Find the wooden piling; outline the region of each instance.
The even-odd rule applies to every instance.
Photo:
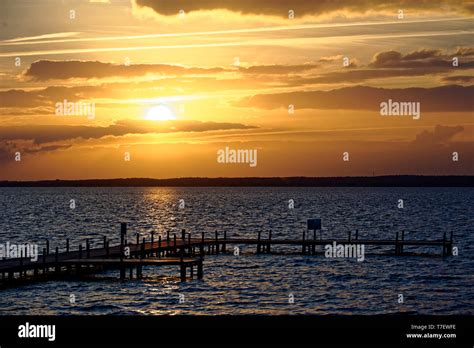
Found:
[[[121,223],[121,236],[120,241],[121,239],[120,250],[120,279],[125,279],[125,268],[123,264],[124,252],[125,246],[124,241],[125,243],[125,238],[127,231],[127,227],[126,223]]]
[[[203,231],[201,234],[200,254],[202,258],[203,254],[204,256],[204,248],[205,234]]]
[[[358,229],[356,229],[355,238],[357,241],[358,239]]]
[[[161,235],[159,235],[158,242],[158,254],[157,252],[158,257],[161,257],[161,246],[162,242],[161,239]]]
[[[397,255],[399,254],[399,234],[397,230],[396,235],[395,251],[396,256]]]
[[[47,238],[46,243],[46,255],[49,255],[49,241]]]
[[[403,254],[404,244],[405,231],[403,229],[401,236],[400,254]]]
[[[202,256],[199,262],[198,261],[197,270],[197,277],[198,279],[202,279],[203,277],[203,261]]]
[[[305,243],[306,235],[306,231],[303,231],[302,246],[302,254],[304,255],[306,252],[306,247]]]
[[[89,239],[86,239],[86,250],[87,258],[90,258],[90,248]]]
[[[267,249],[267,253],[271,253],[271,242],[272,236],[272,232],[270,229],[269,233],[268,242]]]
[[[227,233],[228,232],[224,231],[224,240],[222,244],[222,252],[224,252],[225,254],[226,250],[226,242],[225,242],[227,238]]]
[[[259,230],[257,240],[257,254],[260,254],[261,252],[261,242],[260,244],[261,237],[261,233]]]
[[[82,242],[79,246],[79,259],[83,258],[82,257]]]
[[[351,242],[351,231],[348,231],[348,241]]]
[[[218,233],[219,232],[215,231],[215,249],[216,247],[215,252],[217,254],[219,254],[219,248]]]
[[[69,248],[70,244],[69,242],[69,238],[67,238],[66,241],[66,252],[69,252]]]

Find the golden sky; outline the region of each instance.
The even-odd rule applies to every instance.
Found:
[[[87,1],[71,0],[2,0],[0,7],[0,180],[21,180],[144,177],[334,176],[412,174],[440,175],[453,174],[474,175],[473,73],[474,69],[473,1],[380,1],[242,0],[238,1],[134,0]],[[218,163],[217,152],[225,148],[258,151],[258,164],[252,167],[247,163]],[[420,115],[381,116],[381,104],[390,100],[399,103],[419,103]],[[344,161],[344,152],[349,153],[349,161]]]

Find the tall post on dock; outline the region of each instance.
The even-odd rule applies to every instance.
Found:
[[[358,239],[358,229],[356,229],[355,238],[357,241]]]
[[[401,242],[400,249],[400,253],[403,254],[404,244],[405,232],[403,229],[401,236]]]
[[[140,242],[139,243],[140,233],[138,232],[136,232],[136,242],[137,248],[139,246]]]
[[[270,229],[269,233],[268,242],[267,249],[267,253],[270,253],[271,251],[271,242],[272,236],[272,232]]]
[[[82,257],[82,243],[80,243],[79,248],[79,259],[83,258]]]
[[[398,244],[399,236],[398,232],[397,230],[396,235],[395,251],[395,255],[396,253],[398,256],[399,252],[399,242]]]
[[[202,279],[203,277],[203,260],[202,256],[201,256],[198,263],[197,268],[197,277],[198,279]]]
[[[67,238],[66,241],[66,252],[69,252],[69,238]]]
[[[120,249],[120,279],[125,279],[125,268],[123,264],[124,250],[125,246],[124,241],[125,243],[125,238],[127,231],[127,227],[126,223],[121,223],[121,231],[120,242],[121,240]]]
[[[58,260],[59,261],[58,257],[59,253],[59,249],[57,246],[55,249],[55,269],[56,273],[59,273],[60,269],[59,264]]]
[[[222,244],[222,252],[224,252],[225,254],[226,250],[226,242],[225,242],[227,238],[227,233],[225,229],[224,234],[224,240]]]
[[[349,229],[348,234],[348,241],[351,242],[351,232]]]
[[[216,254],[219,254],[219,244],[218,237],[218,233],[219,232],[215,231],[215,240],[216,250]]]
[[[103,248],[105,249],[107,246],[107,236],[103,236]]]
[[[173,234],[173,238],[174,244],[173,242],[174,253],[177,253],[177,241],[176,234]]]
[[[161,243],[162,245],[161,239],[161,235],[159,235],[158,242],[158,254],[157,252],[158,257],[161,257]]]
[[[203,254],[204,256],[204,248],[205,234],[203,231],[201,234],[200,254],[202,258]]]
[[[49,255],[49,241],[47,238],[46,243],[46,255]]]
[[[185,252],[186,242],[186,234],[185,229],[182,229],[181,234],[181,241],[182,239],[181,244],[180,251],[181,253]]]
[[[87,258],[90,258],[90,248],[89,239],[86,239],[86,250]]]
[[[188,251],[190,255],[191,254],[193,249],[192,250],[191,241],[191,233],[188,233],[188,249],[189,247]]]
[[[260,244],[261,237],[261,233],[262,232],[258,231],[257,242],[257,254],[260,254],[261,252],[261,242]]]
[[[305,254],[306,250],[305,240],[306,238],[306,231],[303,231],[302,246],[302,254]]]

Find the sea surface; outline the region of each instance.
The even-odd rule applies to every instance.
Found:
[[[440,247],[417,249],[406,248],[405,251],[429,252],[438,256],[392,256],[390,248],[365,246],[365,260],[327,258],[323,255],[299,255],[299,247],[272,247],[277,255],[255,254],[255,246],[239,246],[239,255],[235,256],[231,247],[228,254],[206,256],[204,263],[204,279],[180,283],[178,267],[144,267],[143,279],[118,281],[118,271],[108,271],[80,281],[53,281],[0,290],[0,314],[119,315],[201,314],[206,315],[229,314],[377,314],[400,313],[425,314],[474,314],[474,188],[175,188],[168,188],[0,188],[0,243],[38,243],[40,251],[48,238],[53,251],[57,245],[62,250],[68,237],[73,250],[88,238],[92,240],[92,246],[101,245],[104,234],[115,244],[119,242],[120,221],[128,223],[128,240],[134,240],[137,232],[148,239],[152,231],[165,237],[167,231],[178,234],[183,228],[197,236],[204,232],[210,236],[227,230],[227,237],[256,237],[258,230],[264,239],[271,229],[273,238],[301,238],[308,218],[321,217],[323,238],[347,237],[348,231],[359,230],[359,238],[394,238],[396,232],[406,231],[405,239],[441,239],[444,232],[452,233],[460,255],[442,258]],[[403,200],[403,209],[398,208],[399,199]],[[75,209],[70,208],[74,199]]]

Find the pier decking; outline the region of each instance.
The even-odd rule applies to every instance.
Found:
[[[65,251],[60,252],[58,247],[51,253],[48,240],[36,262],[24,257],[20,258],[6,259],[0,261],[0,286],[9,286],[24,282],[63,278],[63,279],[76,278],[84,274],[99,272],[106,269],[119,269],[120,279],[125,279],[127,271],[132,279],[134,268],[137,279],[142,277],[142,266],[179,266],[181,282],[187,280],[187,269],[190,277],[194,278],[194,268],[197,267],[197,279],[203,278],[203,262],[205,255],[213,255],[227,252],[227,245],[252,245],[256,247],[256,254],[273,253],[271,247],[281,245],[296,246],[301,254],[314,255],[319,253],[318,248],[335,242],[340,245],[365,245],[393,247],[393,255],[409,255],[403,248],[408,247],[442,247],[442,256],[452,256],[453,238],[452,232],[449,239],[443,233],[443,239],[435,240],[406,240],[404,232],[396,234],[394,240],[387,240],[361,239],[357,230],[353,236],[349,231],[347,239],[317,239],[315,231],[310,237],[309,232],[303,232],[301,239],[273,239],[270,231],[264,239],[259,231],[256,238],[227,238],[227,232],[220,236],[216,231],[212,239],[201,233],[200,238],[194,238],[183,230],[179,239],[175,234],[171,237],[168,231],[165,239],[160,236],[156,240],[153,233],[149,242],[144,237],[140,242],[138,234],[135,243],[126,240],[127,230],[127,225],[122,222],[120,245],[110,246],[108,240],[104,236],[102,247],[92,249],[88,239],[85,246],[81,243],[76,251],[70,250],[69,240],[66,240]]]

